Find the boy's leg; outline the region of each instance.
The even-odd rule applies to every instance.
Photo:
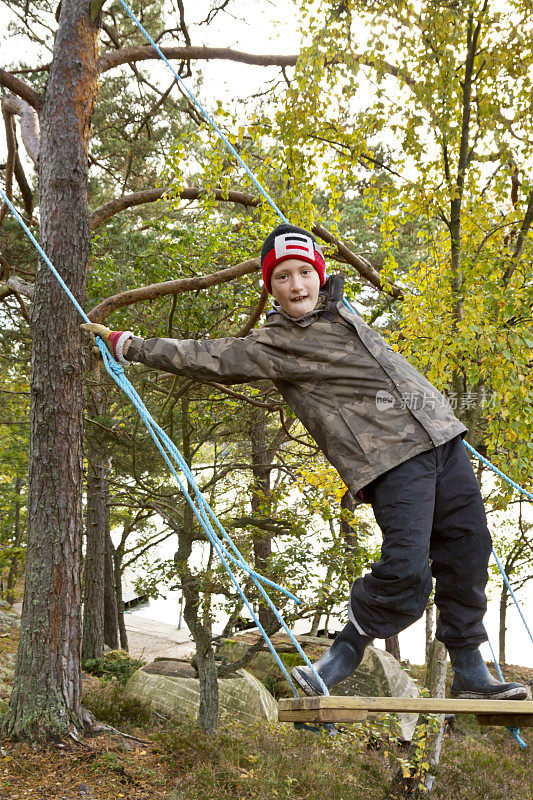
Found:
[[[483,620],[487,606],[485,588],[488,578],[488,563],[491,551],[491,538],[488,528],[480,488],[461,437],[457,437],[439,448],[433,529],[430,553],[432,561],[432,571],[436,580],[435,601],[440,613],[437,625],[436,637],[450,649],[478,645],[488,639]]]
[[[374,638],[387,638],[408,626],[422,615],[431,591],[432,581],[429,558],[436,480],[436,464],[435,449],[416,456],[377,478],[365,491],[372,503],[376,519],[383,532],[383,542],[380,560],[372,566],[372,573],[356,580],[352,588],[349,612],[350,620],[328,651],[313,666],[329,689],[353,673],[361,661],[367,644]],[[295,667],[291,674],[306,694],[323,694],[320,685],[308,667]]]
[[[501,683],[490,674],[479,651],[479,644],[488,639],[482,620],[487,606],[485,591],[488,575],[487,568],[491,550],[491,539],[479,486],[461,438],[457,438],[438,448],[437,482],[433,531],[431,543],[432,572],[436,579],[435,601],[440,611],[436,635],[448,647],[454,675],[451,691],[452,696],[466,698],[522,699],[528,696],[525,687],[515,683]]]
[[[429,558],[436,484],[437,449],[421,453],[380,476],[364,489],[371,502],[376,520],[383,533],[383,542],[379,561],[371,565],[371,572],[355,581],[352,587],[350,602],[350,618],[356,627],[373,638],[387,638],[406,628],[422,616],[432,589],[432,580]]]

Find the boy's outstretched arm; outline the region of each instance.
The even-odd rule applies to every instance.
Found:
[[[145,340],[128,332],[112,331],[102,325],[95,323],[83,323],[82,328],[102,337],[114,358],[125,364],[140,362],[149,367],[200,380],[208,380],[231,384],[266,379],[287,378],[282,359],[275,353],[270,354],[264,344],[257,342],[257,330],[243,338],[232,337],[208,340],[156,338]]]

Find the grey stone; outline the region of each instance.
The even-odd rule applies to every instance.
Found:
[[[0,631],[4,631],[13,627],[17,627],[20,628],[20,616],[15,612],[11,610],[5,611],[0,611]]]
[[[352,676],[331,690],[331,694],[341,696],[418,697],[418,686],[391,654],[372,646],[367,646],[363,660]],[[290,696],[290,690],[282,676],[281,671],[270,652],[261,650],[246,667],[250,672],[263,681],[271,680],[275,686],[277,696]],[[416,726],[417,714],[398,714],[393,720],[392,729],[403,741],[410,741]],[[312,662],[331,646],[332,640],[307,636],[299,636],[298,641]],[[244,655],[251,642],[241,641],[237,638],[225,641],[217,653],[218,657],[224,657],[229,661],[236,661]],[[288,641],[280,640],[277,650],[288,671],[297,664],[301,664],[302,660],[295,650],[286,653]]]
[[[188,662],[164,661],[159,660],[136,671],[129,680],[126,689],[129,694],[148,703],[153,709],[169,717],[185,718],[197,715],[200,697],[199,682],[195,672]],[[275,721],[277,717],[277,705],[275,700],[259,680],[245,670],[238,670],[235,674],[219,679],[219,703],[221,715],[227,714],[243,722],[262,720]]]

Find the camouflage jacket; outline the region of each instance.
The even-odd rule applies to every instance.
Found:
[[[336,275],[327,279],[315,310],[296,320],[288,316],[277,305],[267,316],[266,324],[243,338],[226,338],[210,340],[132,339],[126,357],[130,361],[139,361],[150,367],[200,380],[210,380],[230,384],[270,379],[319,446],[353,494],[379,475],[419,453],[442,444],[467,430],[455,416],[446,398],[401,355],[397,352],[352,309],[343,300],[343,277]]]

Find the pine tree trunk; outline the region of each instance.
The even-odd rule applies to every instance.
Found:
[[[107,646],[114,650],[120,648],[119,629],[119,616],[115,586],[113,547],[110,534],[109,513],[109,487],[106,479],[106,522],[105,545],[104,586],[104,641]]]
[[[390,653],[397,661],[400,661],[401,656],[400,652],[399,637],[397,634],[393,636],[385,639],[385,646],[386,652]]]
[[[121,560],[122,556],[119,552],[114,552],[113,560],[114,564],[114,586],[118,619],[118,626],[120,642],[120,648],[126,651],[129,649],[127,634],[124,617],[124,604],[122,598],[122,583]]]
[[[435,605],[432,597],[427,604],[425,615],[425,657],[426,665],[429,664],[431,646],[433,641],[434,617]]]
[[[13,689],[4,724],[8,736],[35,741],[51,741],[82,730],[80,653],[81,645],[81,569],[83,462],[82,350],[79,314],[44,263],[38,265],[32,314],[32,352],[28,540],[24,602]],[[90,248],[87,200],[87,163],[90,123],[97,87],[97,50],[98,28],[89,21],[87,0],[63,0],[41,115],[41,140],[39,160],[40,238],[42,246],[80,302],[84,303]]]
[[[90,458],[96,454],[90,453],[87,477],[87,505],[86,548],[84,578],[84,593],[82,659],[94,659],[103,657],[104,639],[104,598],[107,502],[106,489],[106,468],[105,459],[100,456],[93,461]]]
[[[506,665],[506,620],[508,600],[508,590],[504,581],[500,597],[499,616],[499,659],[500,665]]]

